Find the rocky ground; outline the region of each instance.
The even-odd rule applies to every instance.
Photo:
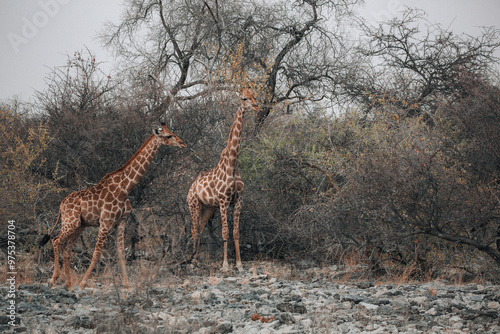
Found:
[[[337,267],[305,269],[294,275],[275,274],[272,270],[274,263],[249,265],[244,273],[236,272],[223,276],[218,272],[198,275],[194,273],[178,275],[168,272],[160,273],[162,280],[125,289],[110,283],[100,284],[98,279],[90,288],[67,290],[61,285],[49,290],[46,284],[19,284],[17,291],[17,319],[14,327],[8,324],[8,317],[0,315],[0,332],[55,333],[299,333],[500,333],[500,286],[488,283],[455,285],[438,282],[411,284],[382,283],[373,281],[339,281],[332,273],[337,272]],[[5,301],[9,289],[3,284],[0,288]]]

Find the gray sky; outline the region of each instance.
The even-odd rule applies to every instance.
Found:
[[[32,98],[35,90],[44,90],[44,77],[55,67],[64,65],[68,55],[72,55],[75,51],[82,51],[87,47],[96,54],[97,61],[104,62],[106,72],[112,68],[114,61],[110,53],[101,47],[96,35],[105,21],[118,22],[123,9],[121,0],[3,0],[0,6],[0,86],[0,101],[17,96],[25,100]],[[428,14],[429,21],[439,23],[444,27],[448,27],[457,33],[467,33],[475,36],[480,33],[479,26],[495,26],[500,29],[500,0],[366,0],[366,7],[360,11],[367,21],[371,22],[396,16],[398,11],[407,6],[424,9]]]
[[[2,0],[0,7],[0,74],[0,101],[18,95],[24,100],[31,98],[36,90],[44,90],[44,79],[53,67],[65,65],[68,54],[72,56],[75,51],[84,51],[86,46],[96,54],[97,61],[106,62],[111,70],[113,61],[111,54],[101,47],[96,35],[106,21],[118,21],[122,11],[122,0]]]

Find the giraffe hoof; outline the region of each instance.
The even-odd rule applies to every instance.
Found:
[[[222,269],[223,272],[228,272],[229,268],[228,267],[228,263],[224,263]]]
[[[243,271],[243,267],[241,262],[240,262],[236,264],[236,266],[238,270],[238,271],[242,272]]]
[[[54,280],[53,279],[49,279],[48,282],[48,286],[50,290],[54,285]]]

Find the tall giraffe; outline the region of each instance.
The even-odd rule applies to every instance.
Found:
[[[222,224],[222,235],[224,243],[224,253],[223,272],[228,271],[227,245],[227,241],[229,237],[229,232],[227,220],[227,214],[228,208],[232,202],[234,203],[233,220],[233,236],[235,245],[236,259],[236,265],[238,270],[242,270],[242,266],[240,257],[239,236],[239,221],[242,204],[241,194],[244,184],[239,174],[237,163],[240,150],[241,132],[243,121],[244,112],[249,109],[258,110],[257,104],[251,90],[245,88],[240,96],[240,105],[236,113],[231,129],[227,146],[223,151],[217,165],[209,171],[202,172],[193,183],[190,188],[188,194],[187,199],[192,220],[192,225],[191,229],[193,241],[193,258],[197,256],[199,245],[199,234],[201,234],[208,220],[216,208],[220,208]]]
[[[54,251],[54,272],[52,277],[49,281],[49,287],[53,286],[59,276],[59,251],[61,246],[64,260],[63,267],[66,287],[71,290],[70,263],[71,251],[78,238],[86,226],[99,226],[99,231],[91,263],[80,284],[80,289],[85,287],[93,269],[100,258],[103,246],[112,227],[116,227],[116,246],[123,279],[123,285],[128,286],[128,279],[125,266],[124,245],[124,230],[126,219],[132,207],[127,197],[129,193],[140,180],[153,159],[157,151],[161,145],[177,146],[181,148],[186,147],[183,141],[167,128],[163,121],[161,126],[153,129],[153,132],[134,155],[129,159],[127,163],[115,171],[104,176],[98,184],[90,188],[74,192],[64,198],[60,205],[57,220],[51,232],[40,241],[41,246],[47,243],[60,218],[62,226],[58,236],[52,240]]]

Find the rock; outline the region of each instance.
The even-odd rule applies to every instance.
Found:
[[[74,315],[69,317],[65,320],[65,325],[74,329],[84,328],[89,329],[93,329],[97,326],[93,320],[87,316],[80,316]]]
[[[410,304],[413,305],[417,305],[421,306],[422,305],[429,300],[428,299],[428,298],[424,296],[420,296],[422,297],[417,297],[409,299]]]
[[[169,321],[169,327],[173,329],[182,330],[187,332],[189,328],[189,323],[185,317],[183,316],[178,316],[176,317],[171,317]]]
[[[374,286],[374,283],[370,281],[362,281],[357,284],[358,287],[362,289],[366,289],[370,288]]]
[[[227,333],[231,333],[233,330],[233,324],[229,322],[222,322],[216,326],[213,333],[223,334]]]
[[[344,301],[348,301],[352,302],[356,304],[360,303],[360,302],[365,300],[365,298],[361,296],[357,295],[345,295],[340,298]]]
[[[333,281],[336,273],[328,273],[326,269],[310,268],[295,272],[297,279],[290,279],[283,269],[278,276],[272,271],[275,264],[266,266],[266,271],[261,270],[261,263],[256,263],[249,266],[253,271],[239,273],[227,277],[213,272],[200,274],[188,268],[177,276],[165,270],[155,283],[137,281],[130,290],[117,289],[111,284],[94,285],[90,288],[71,292],[62,287],[48,289],[45,284],[19,284],[17,307],[18,328],[29,333],[111,333],[115,332],[132,333],[241,333],[245,334],[258,333],[369,333],[483,333],[490,334],[500,332],[499,316],[500,310],[500,286],[493,284],[467,284],[456,286],[444,281],[407,284],[375,284],[369,281]],[[13,333],[6,316],[0,316],[0,332]],[[8,290],[0,285],[0,291],[5,297]]]
[[[312,327],[313,321],[310,319],[304,319],[300,321],[302,322],[301,323],[304,328],[304,329],[308,329]]]
[[[379,306],[376,311],[376,314],[381,315],[390,315],[394,313],[394,309],[390,306],[386,305]]]
[[[295,323],[295,321],[293,317],[290,313],[286,312],[282,312],[284,313],[279,313],[275,318],[283,324],[291,324]]]
[[[376,305],[363,302],[361,302],[358,304],[362,306],[367,310],[376,310],[380,307]]]
[[[266,280],[268,279],[268,275],[262,274],[255,276],[250,279],[252,281]]]
[[[482,295],[473,295],[470,297],[471,301],[478,302],[482,302],[484,298],[484,296]]]
[[[191,295],[191,297],[195,303],[199,303],[201,300],[202,296],[202,292],[197,290],[198,291],[193,292]]]
[[[488,302],[487,306],[489,309],[493,309],[496,310],[500,309],[500,303],[498,302]]]
[[[210,334],[212,333],[211,328],[205,327],[200,328],[196,333],[199,334]]]
[[[282,312],[298,313],[301,314],[307,313],[307,309],[306,308],[303,304],[293,303],[285,302],[287,303],[281,303],[277,305],[276,306],[277,309]]]

